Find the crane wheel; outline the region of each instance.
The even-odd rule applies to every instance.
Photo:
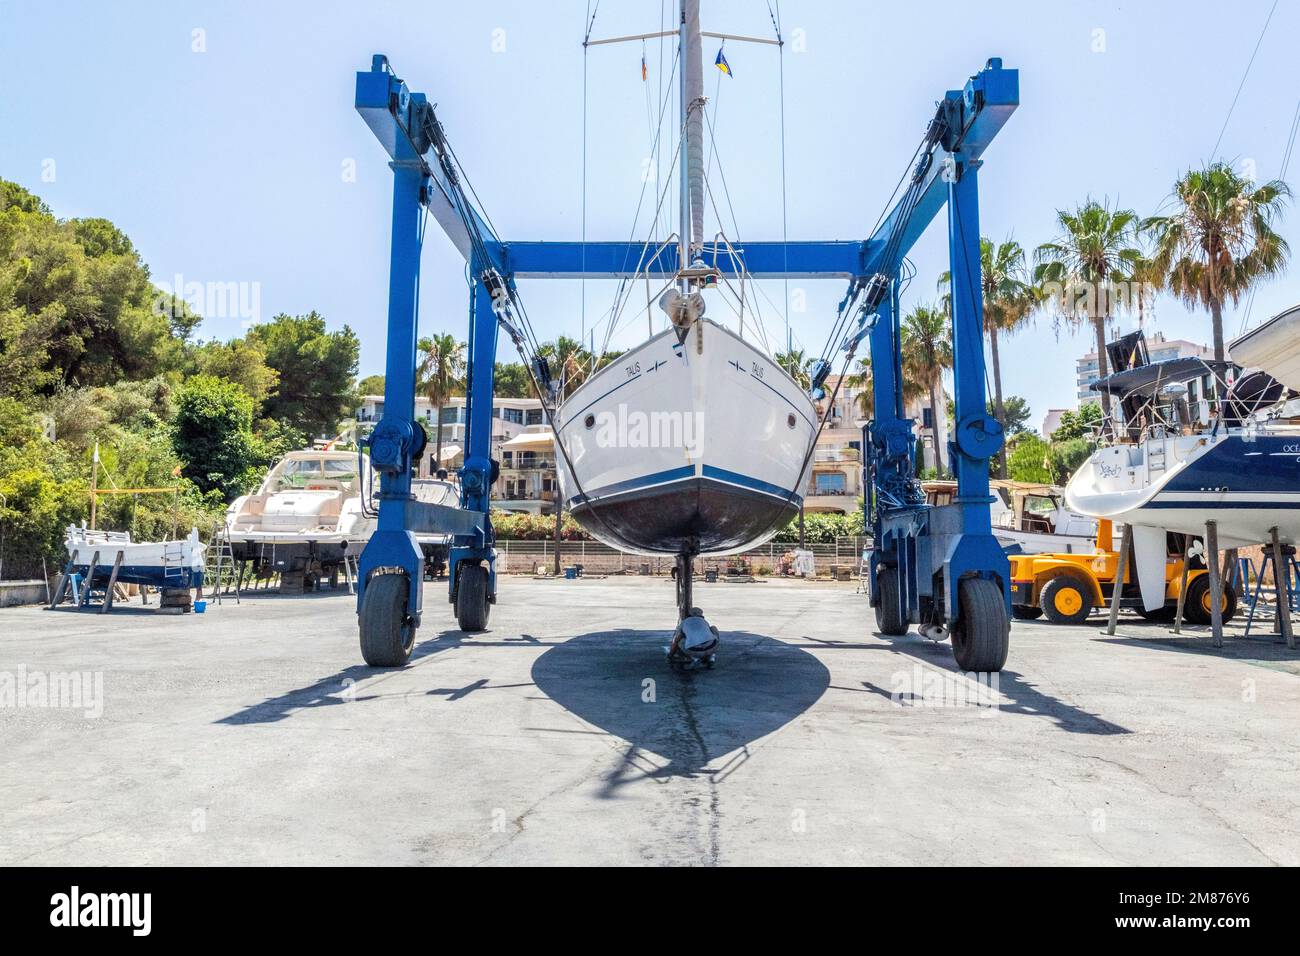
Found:
[[[1208,573],[1198,575],[1189,583],[1185,603],[1184,613],[1187,622],[1194,625],[1208,626],[1212,624],[1212,601]],[[1222,621],[1226,623],[1235,615],[1237,600],[1235,589],[1225,581],[1222,584],[1222,594],[1221,611]]]
[[[900,592],[897,568],[881,568],[876,577],[876,586],[878,590],[879,600],[875,608],[877,630],[881,635],[898,636],[908,633],[909,623],[902,615],[900,608]]]
[[[1060,576],[1052,579],[1045,584],[1040,592],[1039,605],[1051,623],[1075,625],[1084,623],[1092,612],[1092,601],[1085,591],[1085,586],[1068,576]]]
[[[409,581],[404,574],[377,574],[366,584],[359,615],[361,651],[364,661],[371,667],[402,667],[408,662],[414,643],[416,628],[408,613]]]
[[[460,565],[457,575],[455,612],[458,625],[461,630],[467,632],[483,631],[487,626],[490,608],[488,589],[488,570],[481,565],[467,562]]]
[[[996,582],[981,578],[968,578],[960,580],[958,588],[959,615],[951,630],[953,652],[959,667],[966,672],[996,672],[1002,669],[1008,656],[1010,624],[1002,591]]]

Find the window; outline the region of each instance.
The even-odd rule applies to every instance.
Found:
[[[518,424],[523,424],[523,413],[521,409],[507,407],[502,409],[502,418],[506,421]]]
[[[543,423],[543,413],[541,409],[528,409],[526,413],[526,419],[525,424],[530,425],[535,425]]]
[[[933,408],[927,406],[923,408],[923,427],[929,428],[933,428],[934,422]]]
[[[451,424],[455,423],[459,420],[458,415],[460,409],[454,406],[442,407],[441,414],[441,420],[443,424]]]
[[[502,455],[502,467],[507,468],[512,467],[512,463],[513,451],[504,451]]]
[[[843,494],[846,490],[846,478],[843,472],[836,471],[832,472],[819,473],[815,475],[815,489],[817,494]]]

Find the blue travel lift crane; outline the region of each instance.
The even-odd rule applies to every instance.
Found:
[[[705,249],[706,264],[733,278],[845,278],[850,284],[840,315],[853,320],[842,347],[851,358],[859,342],[869,339],[876,415],[863,432],[872,485],[865,503],[873,534],[871,599],[881,633],[900,635],[913,623],[951,633],[957,663],[967,671],[1000,671],[1007,654],[1010,606],[1008,561],[991,533],[988,461],[1003,447],[1001,427],[986,411],[980,274],[977,172],[984,151],[1019,103],[1018,74],[994,58],[960,90],[948,92],[938,104],[900,198],[867,241],[746,242],[738,257],[717,246]],[[390,156],[394,180],[384,416],[366,441],[380,484],[377,528],[360,557],[358,580],[358,610],[363,658],[372,666],[402,666],[409,658],[421,617],[422,556],[414,531],[450,534],[449,598],[462,631],[484,630],[497,590],[488,493],[498,470],[490,445],[497,329],[504,329],[522,353],[527,348],[515,280],[527,278],[632,278],[644,271],[663,278],[678,274],[677,247],[669,243],[645,265],[642,245],[634,242],[502,241],[466,194],[459,165],[426,96],[411,92],[382,55],[374,56],[371,70],[357,73],[356,108]],[[466,260],[471,283],[466,434],[460,509],[415,500],[410,485],[426,439],[414,416],[419,269],[424,224],[430,214]],[[900,357],[899,297],[904,257],[946,202],[948,208],[955,391],[955,439],[949,445],[958,485],[952,505],[929,507],[915,477],[916,437],[904,412]],[[534,354],[526,363],[549,410],[555,393],[545,362]],[[819,398],[831,365],[823,360],[814,371],[814,392]]]

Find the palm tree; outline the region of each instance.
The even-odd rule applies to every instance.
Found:
[[[805,354],[804,349],[796,349],[792,347],[788,352],[777,352],[774,358],[776,363],[786,371],[805,392],[811,388],[811,379],[808,369],[811,360]]]
[[[982,323],[990,348],[995,418],[1005,427],[1006,420],[1001,377],[999,332],[1011,334],[1025,324],[1040,302],[1034,287],[1029,285],[1024,251],[1019,243],[1010,238],[997,245],[983,236],[980,241],[982,308]],[[946,312],[951,314],[951,273],[946,271],[939,277],[938,288]],[[1006,477],[1005,456],[998,456],[999,477]]]
[[[854,401],[863,418],[870,419],[874,417],[874,396],[872,382],[871,362],[869,356],[858,359],[854,372],[850,372],[845,379],[845,385],[856,390]],[[918,399],[927,394],[927,387],[911,379],[908,374],[909,369],[904,368],[902,391],[905,403]]]
[[[538,350],[538,354],[546,358],[551,368],[551,376],[560,380],[562,391],[567,392],[577,388],[592,374],[595,364],[589,351],[585,349],[580,341],[561,335],[552,343],[543,343]]]
[[[1176,182],[1173,195],[1174,211],[1168,215],[1150,217],[1141,224],[1142,231],[1151,233],[1154,240],[1153,262],[1166,278],[1169,289],[1188,305],[1205,307],[1211,313],[1216,363],[1225,361],[1222,315],[1223,305],[1230,300],[1235,306],[1257,281],[1283,273],[1289,252],[1287,242],[1273,229],[1273,221],[1292,192],[1284,182],[1276,180],[1258,186],[1235,172],[1229,165],[1219,162],[1199,170],[1191,170]]]
[[[436,421],[433,465],[435,469],[440,466],[443,428],[442,408],[449,399],[464,387],[466,344],[457,342],[455,337],[447,332],[419,339],[418,346],[420,360],[417,375],[417,390],[426,395],[435,410]]]
[[[1039,246],[1035,252],[1034,280],[1044,298],[1052,301],[1058,315],[1072,325],[1091,323],[1095,334],[1099,377],[1109,373],[1106,351],[1107,328],[1112,318],[1112,308],[1118,283],[1131,281],[1133,271],[1143,258],[1136,242],[1137,214],[1129,209],[1111,210],[1107,204],[1089,198],[1073,211],[1057,210],[1057,218],[1061,233],[1056,240]],[[1102,392],[1101,399],[1104,412],[1108,418],[1111,410],[1109,394]]]
[[[940,306],[919,305],[903,317],[901,324],[901,352],[904,380],[910,379],[928,392],[932,421],[932,435],[935,439],[936,463],[940,471],[946,470],[942,449],[937,439],[939,414],[943,411],[938,402],[944,371],[952,367],[953,357],[950,323]]]

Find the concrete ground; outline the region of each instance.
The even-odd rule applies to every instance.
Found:
[[[1208,636],[1169,638],[1166,629],[1125,617],[1117,638],[1098,633],[1102,618],[1075,628],[1015,622],[1009,661],[988,706],[977,706],[946,645],[874,636],[870,608],[852,586],[795,582],[699,585],[696,598],[726,637],[717,669],[677,676],[661,658],[673,612],[672,587],[665,579],[545,581],[506,577],[487,633],[469,636],[453,630],[443,584],[426,585],[426,620],[410,667],[376,672],[361,665],[352,600],[347,595],[253,596],[182,619],[126,606],[108,616],[30,608],[0,610],[0,864],[838,864],[1299,864],[1300,849],[1300,652],[1235,640],[1223,653],[1207,650]],[[90,673],[80,706],[52,707],[37,689],[50,679],[68,705],[71,671]],[[102,674],[102,700],[93,696],[94,674]]]

